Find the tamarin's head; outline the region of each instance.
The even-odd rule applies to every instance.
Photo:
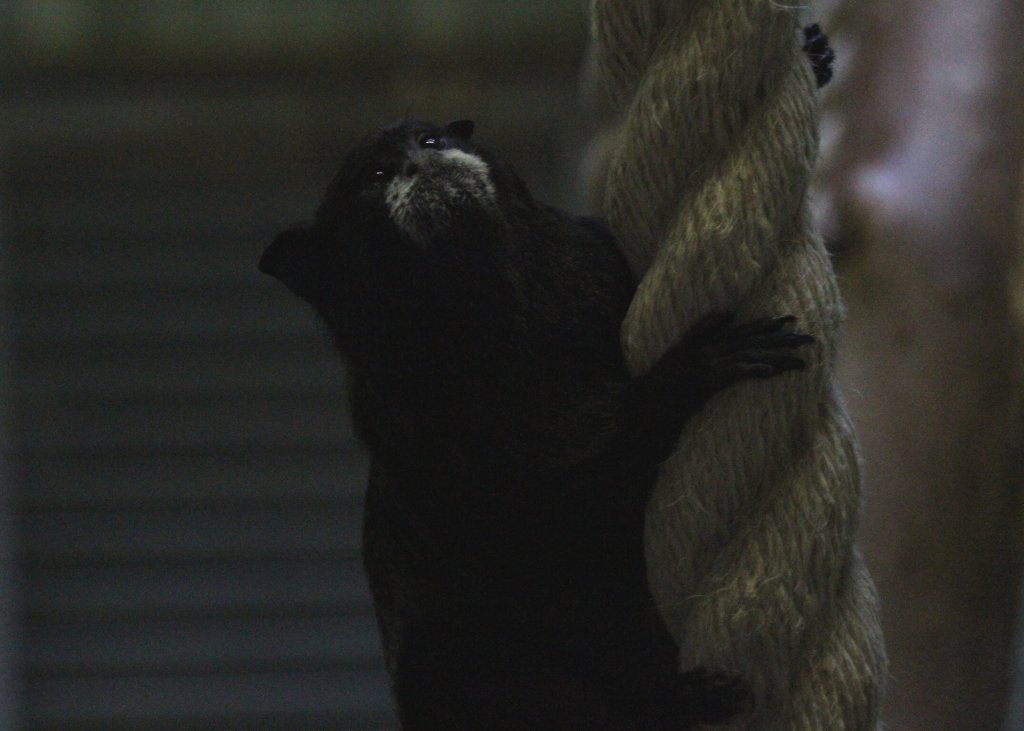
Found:
[[[514,198],[517,206],[532,205],[528,192],[516,175],[471,143],[474,123],[463,119],[443,126],[411,120],[370,134],[347,155],[327,190],[312,224],[281,232],[261,256],[259,270],[278,278],[294,292],[322,309],[326,300],[334,301],[343,282],[359,282],[359,289],[404,287],[409,280],[444,274],[445,266],[487,255],[478,248],[495,242],[506,221],[507,202]]]

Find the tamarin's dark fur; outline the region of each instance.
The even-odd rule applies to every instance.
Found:
[[[646,580],[643,547],[644,512],[658,464],[670,454],[683,425],[715,394],[739,380],[768,377],[804,366],[793,350],[812,338],[786,329],[792,317],[773,317],[737,325],[725,314],[703,320],[643,375],[632,378],[624,363],[618,332],[637,284],[603,222],[562,212],[536,201],[511,168],[470,142],[473,124],[463,120],[444,126],[409,121],[370,134],[347,156],[310,225],[282,232],[265,252],[259,265],[317,308],[348,364],[354,424],[372,456],[365,519],[364,552],[400,718],[405,731],[449,729],[688,729],[700,722],[723,722],[743,710],[747,697],[740,680],[701,669],[679,672],[676,646],[657,614]]]

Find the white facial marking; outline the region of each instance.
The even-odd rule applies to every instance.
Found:
[[[410,157],[417,170],[409,176],[399,172],[389,183],[385,191],[385,202],[393,221],[415,241],[426,245],[433,234],[457,220],[460,210],[473,209],[495,210],[496,206],[496,193],[487,163],[476,155],[457,149],[439,151],[423,150]]]
[[[481,186],[483,195],[479,197],[488,199],[493,202],[495,192],[489,173],[489,167],[485,161],[478,156],[458,149],[449,149],[441,152],[441,156],[463,170],[466,176]]]

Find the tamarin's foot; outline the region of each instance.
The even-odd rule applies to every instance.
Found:
[[[723,724],[753,710],[753,696],[742,680],[736,676],[725,673],[708,671],[701,666],[676,676],[676,683],[661,690],[671,690],[670,695],[651,702],[649,707],[658,708],[661,712],[642,718],[639,727],[648,731],[678,730],[681,717],[691,724]]]
[[[805,40],[803,50],[810,58],[818,88],[822,87],[830,81],[833,75],[833,70],[832,66],[835,59],[835,54],[830,46],[828,37],[822,30],[818,23],[806,26],[803,31]]]
[[[759,319],[740,325],[732,325],[735,316],[728,313],[721,315],[713,315],[697,325],[712,328],[700,334],[705,339],[702,354],[706,367],[716,371],[720,369],[722,378],[729,382],[750,378],[768,378],[790,370],[802,370],[806,362],[791,353],[795,348],[812,343],[814,339],[809,334],[785,329],[787,325],[795,322],[796,318],[790,315]]]
[[[717,313],[705,317],[694,326],[679,346],[690,351],[687,359],[694,359],[704,372],[704,381],[717,390],[747,378],[769,378],[791,370],[802,370],[805,366],[804,360],[792,353],[795,349],[813,342],[813,336],[786,328],[797,319],[789,315],[759,319],[734,326],[735,317],[734,313]]]

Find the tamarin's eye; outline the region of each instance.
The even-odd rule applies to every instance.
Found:
[[[418,137],[418,143],[421,148],[430,149],[442,150],[446,148],[446,143],[443,137],[428,133],[424,133]]]

